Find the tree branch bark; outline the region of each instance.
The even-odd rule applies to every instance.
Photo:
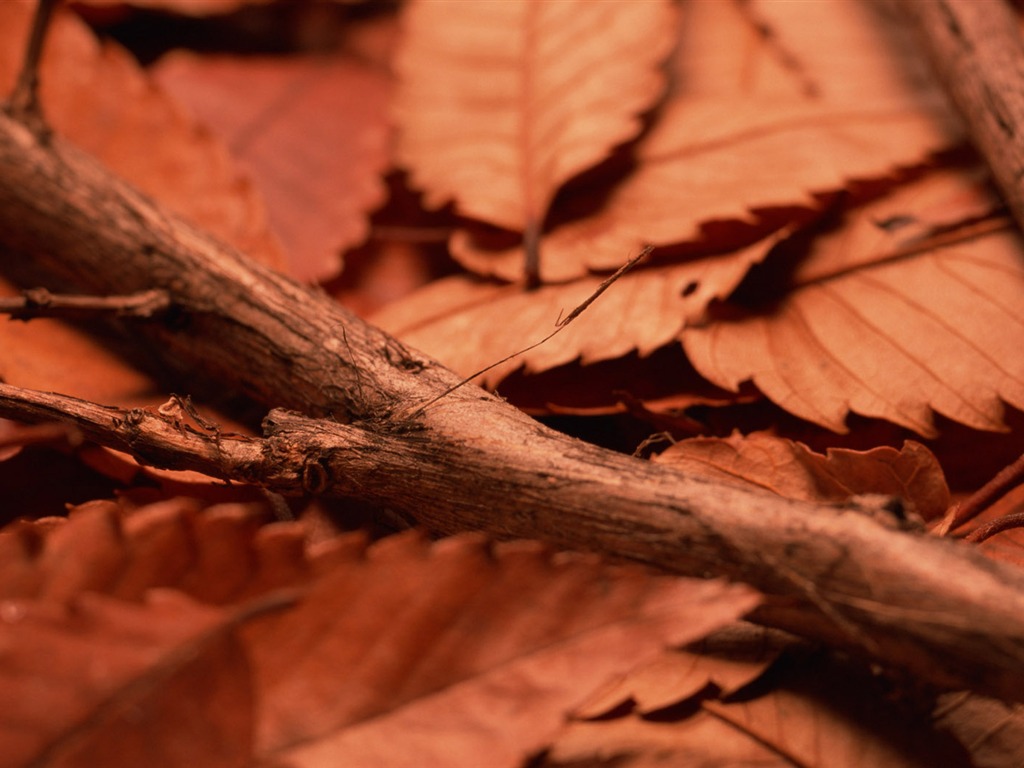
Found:
[[[28,286],[44,278],[48,289],[122,295],[153,289],[167,291],[172,311],[144,324],[146,335],[165,357],[241,390],[272,408],[261,440],[193,432],[147,411],[123,412],[69,398],[2,388],[2,415],[29,420],[73,421],[92,439],[161,466],[198,469],[218,477],[260,483],[277,491],[354,497],[400,511],[441,532],[478,528],[500,536],[542,538],[559,545],[596,550],[689,575],[723,575],[752,584],[770,597],[755,619],[845,648],[942,685],[964,687],[1010,699],[1024,699],[1024,575],[1011,567],[988,561],[966,545],[931,537],[907,524],[896,508],[876,499],[842,507],[816,506],[690,477],[668,468],[601,449],[548,430],[506,403],[472,385],[460,387],[419,413],[419,407],[460,381],[453,372],[358,319],[324,295],[262,268],[167,213],[58,138],[41,144],[26,126],[0,114],[0,239],[4,271]]]
[[[900,0],[901,8],[914,26],[933,67],[951,100],[967,124],[973,143],[987,163],[1020,229],[1024,233],[1024,47],[1018,19],[1006,0]]]

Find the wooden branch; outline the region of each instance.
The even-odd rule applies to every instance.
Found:
[[[1024,232],[1024,50],[1019,21],[1006,0],[901,0],[901,8],[915,27],[932,64],[948,95],[966,123],[973,142],[987,163],[1020,229]]]
[[[440,532],[479,528],[500,536],[542,538],[567,547],[592,549],[690,575],[726,575],[754,585],[772,598],[754,618],[856,651],[931,681],[1017,699],[1024,698],[1024,575],[1014,568],[988,561],[968,546],[930,537],[901,519],[899,509],[877,500],[837,508],[796,502],[687,476],[666,467],[607,451],[550,431],[494,396],[472,386],[461,387],[417,414],[421,406],[459,382],[458,376],[350,314],[326,296],[258,266],[164,211],[57,137],[43,144],[23,125],[0,114],[0,243],[6,273],[33,286],[45,278],[50,289],[121,295],[152,289],[167,291],[173,305],[168,319],[144,324],[151,343],[166,357],[278,408],[267,419],[265,440],[243,440],[187,429],[159,413],[118,411],[69,398],[3,389],[3,414],[27,420],[69,419],[93,439],[162,466],[195,469],[292,493],[314,492],[363,499],[410,515]]]

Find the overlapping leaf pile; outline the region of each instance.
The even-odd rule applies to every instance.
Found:
[[[1016,297],[1024,286],[1024,256],[1018,236],[1000,227],[999,208],[974,165],[949,154],[963,140],[956,122],[930,84],[906,29],[871,4],[822,2],[806,8],[783,2],[722,3],[697,1],[682,6],[653,2],[624,4],[642,29],[648,14],[660,13],[659,33],[648,40],[649,58],[632,55],[628,41],[609,40],[603,53],[626,70],[599,87],[613,106],[597,102],[577,110],[568,94],[587,93],[590,83],[571,28],[536,25],[529,17],[503,23],[517,30],[494,55],[506,69],[516,62],[519,86],[476,96],[475,45],[488,45],[486,9],[451,33],[438,3],[414,4],[399,65],[400,156],[431,201],[451,200],[464,217],[450,244],[455,257],[477,274],[521,279],[536,222],[543,289],[531,292],[466,276],[451,277],[383,311],[374,320],[467,374],[546,335],[556,318],[595,291],[601,271],[615,268],[646,243],[658,246],[647,265],[620,279],[611,292],[553,340],[487,373],[492,385],[520,366],[537,373],[577,361],[584,365],[680,343],[698,373],[725,390],[737,391],[745,381],[792,414],[840,432],[850,412],[886,420],[934,436],[933,413],[982,429],[1000,428],[1003,403],[1024,406],[1024,369],[1012,351],[1024,342],[1024,325]],[[543,151],[555,152],[562,138],[585,130],[592,143],[587,179],[538,196],[533,177],[554,167],[521,130],[538,123],[545,125]],[[621,147],[623,111],[647,117],[643,135]],[[662,65],[672,86],[655,97],[648,85]],[[550,45],[563,53],[552,72],[541,54]],[[433,98],[445,121],[423,114],[422,102]],[[623,164],[598,163],[616,147]],[[664,62],[666,35],[672,35],[676,52]],[[560,406],[574,405],[571,393],[558,392]],[[445,101],[433,97],[444,82]],[[641,104],[620,97],[645,95]]]
[[[399,43],[390,5],[327,56],[248,60],[175,54],[156,63],[151,80],[116,46],[101,45],[71,17],[60,16],[50,38],[43,74],[45,110],[56,128],[169,207],[250,253],[302,279],[333,279],[346,255],[342,287],[370,307],[436,270],[422,242],[443,236],[464,273],[438,281],[375,315],[378,322],[467,375],[537,340],[645,243],[656,251],[551,341],[488,372],[489,384],[515,383],[538,411],[625,410],[675,431],[713,431],[699,408],[768,399],[799,419],[842,432],[856,413],[934,436],[935,414],[983,431],[1001,427],[1004,404],[1024,407],[1022,247],[897,19],[871,3],[689,0],[450,3],[413,0],[403,5]],[[68,518],[9,524],[0,533],[0,749],[11,765],[665,765],[679,760],[777,765],[1019,765],[1022,711],[968,695],[900,704],[885,683],[785,637],[735,623],[758,599],[742,587],[668,579],[522,543],[493,545],[471,536],[434,543],[409,532],[374,543],[316,520],[266,525],[266,504],[204,507],[173,492],[212,494],[211,488],[145,475],[64,435],[63,450],[125,485],[120,503],[84,504]],[[705,476],[751,484],[794,498],[834,503],[859,493],[897,493],[927,522],[941,518],[951,499],[940,464],[921,444],[819,454],[798,443],[757,434],[679,442],[659,458]],[[155,406],[167,397],[161,386],[80,333],[50,321],[2,325],[4,381],[111,403]],[[12,82],[32,3],[0,2],[0,86]],[[269,0],[140,0],[139,4],[200,16],[278,4]],[[372,221],[388,167],[403,169],[435,215],[404,195],[394,175],[391,201]],[[4,428],[0,438],[16,452],[30,434]],[[188,105],[210,128],[189,117],[154,81]]]
[[[0,535],[0,648],[0,738],[7,765],[332,765],[517,765],[549,742],[562,723],[563,713],[599,685],[664,647],[697,639],[748,611],[758,598],[743,586],[656,577],[639,569],[606,566],[592,557],[555,555],[531,543],[489,546],[479,537],[461,537],[434,544],[411,532],[369,546],[362,534],[339,537],[314,552],[306,548],[300,524],[260,527],[258,513],[236,504],[197,512],[189,503],[164,503],[143,508],[126,519],[114,503],[94,503],[72,513],[70,519],[15,526]]]

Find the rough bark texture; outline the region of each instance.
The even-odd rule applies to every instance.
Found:
[[[933,66],[951,99],[967,123],[974,144],[988,164],[1020,228],[1024,231],[1024,48],[1018,20],[1006,0],[901,0],[902,9],[916,27]]]

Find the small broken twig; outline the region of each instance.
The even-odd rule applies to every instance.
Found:
[[[67,319],[79,319],[112,312],[116,317],[130,317],[150,319],[167,311],[172,304],[166,291],[155,289],[122,296],[110,296],[66,295],[54,294],[43,287],[24,290],[22,297],[0,297],[0,313],[9,314],[13,320],[26,320],[43,317]]]

